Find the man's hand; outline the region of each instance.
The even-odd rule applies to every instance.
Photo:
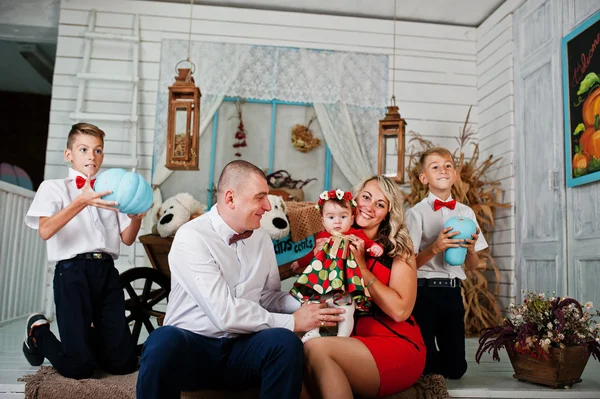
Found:
[[[109,190],[104,192],[98,193],[93,190],[90,185],[90,180],[91,176],[87,174],[85,185],[81,188],[81,192],[76,199],[85,206],[94,206],[98,208],[106,209],[118,212],[117,205],[119,204],[115,201],[110,201],[102,200],[101,197],[108,195],[113,192]]]
[[[472,234],[472,239],[467,239],[459,246],[466,248],[468,253],[476,253],[475,249],[475,245],[478,239],[480,233],[480,229],[478,228],[477,227],[476,232],[477,233]]]
[[[313,304],[305,304],[293,314],[294,320],[294,332],[306,332],[318,327],[332,327],[345,319],[338,314],[345,313],[345,310],[341,308],[328,308],[326,303],[315,303]]]
[[[443,252],[447,248],[459,247],[463,240],[457,239],[453,239],[453,237],[460,233],[457,231],[453,232],[449,232],[454,228],[448,227],[441,231],[437,239],[431,246],[433,253],[435,254]]]

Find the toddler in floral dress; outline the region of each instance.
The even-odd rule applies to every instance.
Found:
[[[338,190],[323,191],[320,195],[317,206],[322,216],[322,221],[325,231],[319,232],[314,239],[327,238],[328,242],[315,256],[312,251],[292,265],[293,269],[305,269],[289,292],[301,302],[325,302],[331,307],[340,307],[345,308],[344,321],[338,324],[338,336],[350,336],[354,325],[354,311],[356,307],[363,308],[369,306],[360,270],[349,247],[350,241],[360,238],[365,242],[365,246],[368,256],[377,257],[383,255],[383,247],[368,238],[363,231],[352,227],[354,222],[354,211],[356,204],[351,193]],[[303,336],[302,341],[305,342],[312,338],[320,337],[319,327],[309,331]]]

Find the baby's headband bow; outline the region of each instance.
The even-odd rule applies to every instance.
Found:
[[[352,208],[355,208],[357,205],[355,200],[354,200],[351,192],[347,191],[346,192],[339,189],[334,190],[324,191],[319,195],[319,199],[317,205],[315,205],[316,209],[320,210],[326,201],[331,199],[344,200],[349,202]]]

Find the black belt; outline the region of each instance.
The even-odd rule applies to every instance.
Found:
[[[418,278],[417,283],[418,286],[425,286],[437,288],[451,288],[460,287],[460,280],[457,278],[448,279],[450,278],[429,278],[431,279],[423,278]]]
[[[80,260],[84,259],[93,260],[107,260],[112,259],[112,256],[108,254],[100,252],[92,252],[90,253],[85,253],[76,255],[73,259],[77,259]]]

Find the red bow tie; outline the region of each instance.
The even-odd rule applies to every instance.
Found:
[[[248,238],[253,234],[253,230],[248,230],[240,234],[234,234],[229,240],[229,245],[231,245],[236,242],[240,240]]]
[[[80,189],[85,185],[86,179],[80,176],[77,176],[75,182],[76,182],[76,186],[79,190]],[[92,189],[94,188],[95,180],[97,179],[93,179],[90,181],[90,185]]]
[[[452,200],[446,202],[436,199],[434,202],[434,211],[437,211],[443,207],[446,207],[452,210],[454,210],[456,205],[456,200],[452,199]]]

